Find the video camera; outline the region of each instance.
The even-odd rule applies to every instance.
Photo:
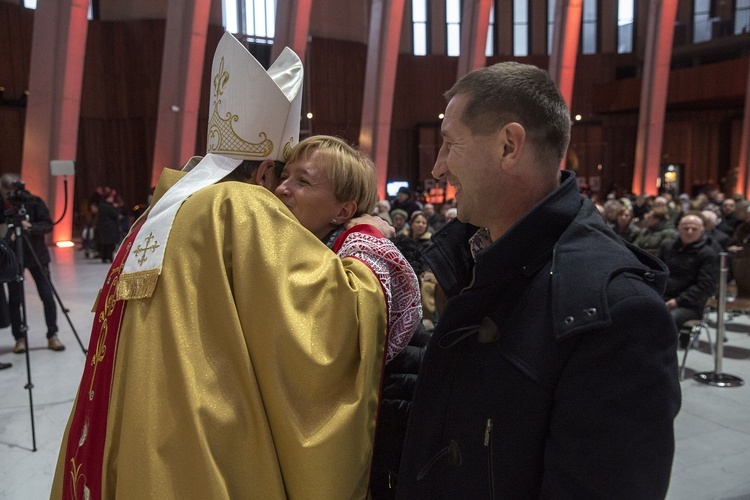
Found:
[[[6,201],[7,201],[6,209],[4,212],[5,222],[10,225],[17,225],[21,219],[29,220],[25,204],[34,202],[36,197],[26,190],[24,181],[18,180],[12,183],[13,189],[8,193]]]

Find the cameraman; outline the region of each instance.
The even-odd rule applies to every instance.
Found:
[[[0,191],[2,195],[6,222],[10,225],[20,224],[27,239],[23,244],[23,266],[28,269],[34,280],[40,297],[43,303],[47,330],[48,348],[55,351],[62,351],[66,348],[60,341],[57,335],[56,306],[51,285],[49,268],[50,256],[45,241],[45,234],[51,232],[53,227],[48,208],[42,199],[29,193],[16,174],[4,174],[0,179]],[[13,353],[23,353],[27,350],[26,338],[21,330],[21,318],[22,286],[19,281],[10,281],[8,285],[10,313],[12,332],[16,341]],[[16,252],[15,227],[5,237]]]

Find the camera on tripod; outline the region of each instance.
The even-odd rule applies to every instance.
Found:
[[[25,187],[25,182],[18,180],[13,182],[13,190],[9,192],[6,201],[9,206],[4,212],[5,221],[9,227],[16,225],[22,220],[28,220],[28,216],[25,204],[34,202],[35,198]]]

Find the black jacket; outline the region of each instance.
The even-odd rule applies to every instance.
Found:
[[[380,406],[378,415],[371,471],[370,489],[373,500],[394,498],[397,477],[406,430],[408,416],[419,371],[431,333],[420,323],[408,344],[392,361],[385,366],[383,377]]]
[[[607,227],[593,204],[579,195],[574,174],[563,171],[563,184],[489,247],[478,253],[475,266],[466,241],[477,228],[454,221],[435,234],[425,256],[449,300],[428,346],[411,411],[399,477],[398,499],[472,498],[663,498],[668,488],[674,448],[673,421],[680,406],[675,325],[661,298],[667,270],[656,258],[624,242]]]
[[[665,242],[660,249],[659,257],[665,264],[669,271],[664,297],[667,300],[674,298],[677,302],[678,306],[691,309],[700,317],[703,313],[704,306],[709,297],[715,292],[719,277],[719,256],[706,237],[702,236],[697,242],[684,246],[679,237],[669,242]]]

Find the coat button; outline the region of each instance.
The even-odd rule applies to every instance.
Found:
[[[596,308],[587,308],[589,309],[585,309],[584,312],[588,317],[592,317],[596,316],[597,310]]]
[[[569,316],[564,319],[564,324],[567,325],[571,325],[575,321],[574,317],[570,316]]]
[[[643,276],[645,280],[649,281],[650,282],[654,281],[655,277],[655,274],[652,272],[645,272]]]

